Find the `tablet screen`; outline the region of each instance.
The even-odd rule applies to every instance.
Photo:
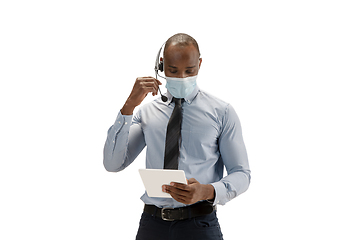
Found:
[[[147,193],[149,197],[171,198],[171,195],[162,191],[162,185],[166,184],[167,185],[168,185],[172,182],[176,182],[180,183],[187,184],[187,181],[185,176],[185,172],[182,170],[155,169],[154,169],[139,169],[139,172],[141,177]]]

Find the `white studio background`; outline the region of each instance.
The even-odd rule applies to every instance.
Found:
[[[225,239],[359,239],[359,165],[359,121],[360,11],[357,1],[215,1],[25,1],[5,1],[0,2],[0,58],[1,100],[0,203],[0,239],[134,239],[143,206],[140,197],[144,190],[137,169],[144,167],[145,150],[132,165],[121,173],[107,173],[102,164],[102,152],[108,130],[131,90],[137,76],[154,76],[153,68],[157,51],[167,38],[178,32],[184,32],[193,36],[199,43],[203,61],[198,80],[199,87],[233,104],[240,118],[252,172],[252,180],[249,190],[224,206],[219,206],[218,215]],[[146,101],[155,99],[149,95]]]

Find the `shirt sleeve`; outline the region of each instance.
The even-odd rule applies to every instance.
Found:
[[[129,166],[139,154],[145,146],[145,142],[144,137],[141,126],[141,115],[140,110],[133,118],[133,115],[122,115],[120,110],[115,122],[109,129],[107,134],[107,138],[105,143],[103,155],[103,163],[106,170],[110,172],[117,172],[122,170]]]
[[[242,131],[239,118],[231,105],[228,105],[224,119],[222,131],[219,138],[219,150],[228,175],[219,181],[212,184],[215,190],[215,194],[214,205],[217,204],[223,205],[227,202],[244,192],[248,189],[250,182],[250,172],[247,154],[242,135]]]

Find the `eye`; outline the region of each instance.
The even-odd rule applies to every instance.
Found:
[[[177,73],[177,70],[170,70],[170,73],[174,74]]]

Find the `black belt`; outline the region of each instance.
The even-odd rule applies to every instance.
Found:
[[[195,204],[184,207],[176,208],[159,208],[154,205],[148,205],[146,204],[143,211],[152,215],[160,218],[166,221],[169,221],[182,220],[209,214],[216,210],[216,206],[213,206],[213,204],[206,201],[202,201],[204,202],[195,203]]]

